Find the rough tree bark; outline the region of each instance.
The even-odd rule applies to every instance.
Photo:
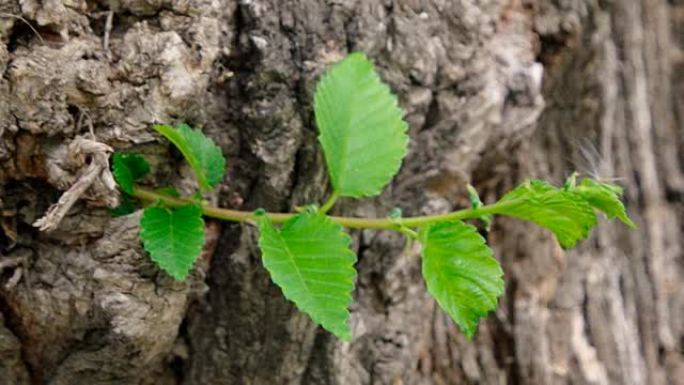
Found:
[[[3,232],[0,238],[0,384],[127,384],[192,385],[223,384],[407,384],[684,384],[684,267],[682,255],[684,224],[684,61],[684,2],[675,0],[117,0],[0,0],[0,196]],[[326,195],[326,175],[312,120],[311,99],[316,79],[328,65],[354,50],[366,51],[399,96],[411,128],[412,146],[399,176],[379,199],[359,202],[344,200],[335,210],[348,215],[383,216],[396,205],[409,215],[439,212],[466,205],[463,185],[469,180],[491,201],[525,178],[544,177],[558,183],[576,168],[618,180],[626,189],[626,204],[639,226],[635,231],[606,221],[578,249],[564,253],[546,231],[505,219],[498,220],[488,237],[505,269],[507,290],[499,309],[482,324],[474,341],[466,341],[427,295],[420,277],[418,250],[404,251],[401,237],[386,232],[354,231],[359,273],[352,316],[354,342],[342,343],[319,329],[282,297],[260,265],[253,228],[208,221],[209,243],[190,280],[179,284],[158,271],[143,253],[136,238],[139,215],[112,219],[97,199],[78,203],[56,232],[40,233],[31,225],[64,190],[53,157],[76,136],[92,132],[111,147],[144,153],[156,169],[150,181],[187,188],[191,179],[178,154],[149,130],[151,123],[187,121],[218,141],[229,160],[229,174],[212,200],[224,206],[245,209],[288,210],[295,205],[322,200]],[[592,142],[602,155],[586,168],[580,160],[590,149]]]

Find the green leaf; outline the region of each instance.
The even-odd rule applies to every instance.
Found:
[[[112,165],[114,178],[119,185],[121,190],[129,194],[133,194],[133,183],[143,177],[150,172],[150,167],[146,160],[141,156],[137,154],[119,153],[115,153],[113,156],[113,160]]]
[[[483,206],[483,204],[475,187],[469,184],[468,183],[466,187],[468,192],[470,201],[471,201],[471,206],[473,209],[477,209]],[[492,214],[484,214],[478,218],[484,223],[486,231],[490,231],[493,218]]]
[[[155,192],[158,193],[175,198],[181,198],[181,194],[178,192],[176,188],[169,186],[165,187],[163,187],[155,189]]]
[[[177,280],[184,280],[201,252],[204,241],[204,224],[200,207],[196,205],[186,205],[174,209],[163,207],[149,207],[144,210],[140,223],[140,236],[145,248],[150,254],[153,261],[162,269]]]
[[[127,215],[133,213],[136,209],[134,202],[129,194],[124,192],[121,199],[121,203],[116,207],[109,209],[110,214],[114,217],[118,217]]]
[[[628,226],[635,229],[637,227],[627,214],[624,206],[620,199],[623,191],[621,187],[613,184],[600,182],[586,178],[581,181],[579,185],[570,190],[574,192],[583,198],[593,207],[598,210],[604,212],[609,219],[617,217]]]
[[[181,124],[175,129],[167,125],[155,125],[154,129],[169,140],[178,148],[190,165],[193,170],[198,181],[199,186],[205,191],[209,191],[219,184],[224,175],[226,162],[220,149],[211,139],[207,137],[199,130],[194,130],[186,124]]]
[[[266,215],[257,213],[257,219],[260,232],[259,245],[261,249],[264,266],[269,272],[273,281],[281,288],[286,298],[294,302],[299,309],[309,315],[312,320],[343,340],[351,340],[351,331],[348,324],[349,314],[347,308],[351,304],[356,274],[354,267],[356,256],[349,248],[351,241],[349,236],[343,231],[342,227],[332,222],[327,216],[315,212],[307,211],[296,215],[282,225],[280,230],[276,229]]]
[[[591,205],[580,196],[569,191],[559,189],[545,182],[537,180],[533,180],[524,183],[504,196],[489,212],[496,214],[501,214],[515,217],[533,222],[553,232],[563,248],[571,248],[579,241],[586,238],[596,222],[596,216]]]
[[[459,221],[436,223],[422,229],[420,235],[423,251],[422,273],[427,285],[428,292],[435,298],[442,309],[446,311],[467,337],[471,338],[474,334],[480,319],[496,308],[498,299],[504,292],[503,272],[497,260],[492,257],[492,252],[478,232],[476,228]]]
[[[408,138],[406,134],[408,126],[402,119],[402,112],[398,106],[396,97],[392,95],[388,86],[382,82],[374,70],[372,63],[361,53],[353,53],[337,64],[321,79],[317,86],[314,99],[314,106],[316,122],[320,131],[319,140],[323,148],[332,184],[339,196],[354,197],[373,196],[379,194],[383,188],[399,170],[401,162],[407,151]]]

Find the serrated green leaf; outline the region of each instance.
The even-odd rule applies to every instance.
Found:
[[[259,245],[261,249],[263,262],[272,279],[282,290],[285,297],[294,302],[299,309],[309,315],[312,320],[343,340],[351,340],[351,332],[348,324],[349,314],[347,309],[351,302],[356,274],[354,267],[356,256],[349,248],[351,240],[341,227],[322,214],[308,211],[298,214],[283,224],[280,230],[276,229],[266,215],[256,215],[260,232]]]
[[[353,53],[337,64],[321,79],[317,86],[314,101],[316,122],[320,132],[319,140],[323,148],[332,184],[339,196],[354,197],[373,196],[379,194],[384,187],[398,171],[407,150],[408,138],[406,134],[408,126],[402,119],[402,112],[398,106],[396,97],[392,95],[388,86],[382,82],[374,70],[372,63],[361,53]]]
[[[622,192],[622,187],[612,184],[599,182],[585,177],[576,187],[570,189],[580,196],[596,209],[603,212],[610,219],[616,217],[629,227],[636,228],[635,224],[629,217],[623,204],[620,199]]]
[[[113,156],[112,165],[114,178],[119,185],[121,190],[129,194],[133,194],[133,183],[143,177],[150,172],[150,167],[146,160],[141,156],[137,154],[119,153],[115,153]]]
[[[524,183],[504,196],[491,211],[494,214],[501,214],[515,217],[533,222],[553,232],[563,248],[573,247],[577,242],[586,238],[596,222],[596,216],[592,207],[581,197],[569,191],[559,189],[545,182],[537,180],[533,180]]]
[[[196,205],[188,205],[172,209],[164,207],[149,207],[144,210],[140,223],[140,237],[146,250],[150,253],[152,260],[162,269],[177,280],[184,280],[201,252],[204,241],[204,224],[200,207]]]
[[[192,168],[198,181],[199,187],[206,191],[209,191],[219,184],[224,175],[226,162],[220,149],[211,139],[206,136],[199,130],[194,130],[186,124],[181,124],[176,128],[166,125],[155,125],[154,129],[169,140],[178,148]]]
[[[423,246],[422,272],[429,293],[435,298],[442,309],[446,311],[467,337],[471,338],[474,334],[480,319],[497,307],[497,298],[504,293],[503,272],[497,260],[493,258],[491,250],[474,227],[459,221],[436,223],[421,230],[420,239]]]

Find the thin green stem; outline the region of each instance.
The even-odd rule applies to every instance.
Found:
[[[475,208],[469,208],[443,214],[402,218],[365,218],[330,216],[332,221],[348,228],[377,229],[383,229],[399,231],[399,227],[411,228],[451,220],[460,220],[477,218],[483,215],[494,214],[503,208],[518,203],[512,200],[504,202],[500,202]],[[205,204],[201,204],[202,213],[206,216],[223,220],[238,222],[244,222],[256,219],[254,212],[233,210],[215,207]],[[134,186],[133,195],[138,198],[149,201],[160,201],[172,207],[198,203],[192,200],[173,197],[138,186]],[[293,217],[297,213],[266,213],[273,223],[282,223]]]
[[[334,191],[327,201],[324,204],[320,209],[319,212],[323,213],[324,214],[326,213],[333,207],[339,196],[337,192],[338,191]]]
[[[408,238],[413,239],[417,239],[419,238],[419,234],[415,231],[410,229],[407,227],[402,227],[397,230],[398,231],[403,234]]]

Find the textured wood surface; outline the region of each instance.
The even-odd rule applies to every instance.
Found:
[[[84,1],[0,0],[0,267],[0,384],[194,385],[227,384],[377,385],[536,384],[684,384],[684,236],[684,3],[676,0],[158,0]],[[412,215],[441,212],[468,205],[465,182],[473,183],[490,202],[527,177],[541,177],[559,183],[574,170],[616,180],[626,188],[626,202],[639,230],[603,220],[592,237],[573,251],[563,252],[549,233],[513,220],[498,219],[488,237],[505,269],[507,290],[499,309],[483,322],[474,341],[467,341],[428,297],[421,279],[418,249],[405,251],[401,236],[371,230],[352,232],[360,270],[352,313],[353,342],[345,345],[318,328],[283,298],[260,264],[253,228],[208,222],[208,245],[189,281],[178,284],[156,270],[136,239],[139,214],[113,220],[98,201],[79,202],[53,233],[40,233],[31,225],[64,191],[51,154],[63,150],[74,136],[90,132],[115,149],[142,152],[156,169],[149,181],[186,191],[193,186],[189,171],[178,154],[152,134],[150,123],[188,121],[216,140],[228,158],[228,176],[211,200],[230,208],[282,210],[325,198],[327,178],[312,119],[312,95],[316,79],[328,65],[354,50],[367,52],[398,96],[410,124],[411,150],[397,178],[379,199],[363,201],[342,200],[335,211],[346,215],[385,216],[395,206]]]

